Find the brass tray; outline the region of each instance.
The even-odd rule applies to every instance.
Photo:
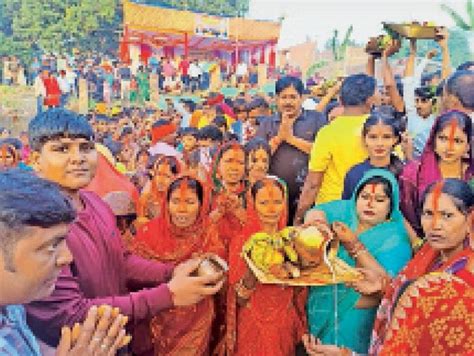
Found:
[[[324,263],[316,267],[301,270],[301,276],[298,278],[290,278],[280,279],[268,273],[265,273],[256,266],[246,253],[242,253],[243,257],[251,270],[262,285],[263,284],[277,284],[291,286],[321,286],[352,282],[359,280],[362,276],[359,272],[340,259],[336,257],[329,259],[329,262],[332,266],[336,275],[334,277],[328,265]]]
[[[384,28],[388,29],[390,31],[397,33],[402,36],[409,39],[436,39],[436,30],[437,26],[426,26],[418,24],[403,24],[387,23],[383,23]]]

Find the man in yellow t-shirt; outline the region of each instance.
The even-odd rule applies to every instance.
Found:
[[[343,115],[336,118],[328,125],[322,128],[318,133],[315,139],[310,156],[309,169],[301,195],[294,223],[296,225],[301,223],[306,212],[314,203],[322,203],[340,199],[343,188],[344,177],[351,167],[367,158],[367,154],[362,141],[362,127],[370,112],[372,105],[378,103],[379,99],[375,78],[362,74],[348,76],[343,82],[340,93],[340,100],[344,108]]]

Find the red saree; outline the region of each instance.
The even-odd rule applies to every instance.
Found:
[[[229,257],[229,287],[228,291],[226,347],[228,355],[263,356],[279,356],[294,355],[296,344],[301,341],[302,336],[307,331],[305,306],[307,293],[306,289],[297,288],[274,285],[268,285],[258,284],[247,303],[244,307],[238,307],[235,286],[244,275],[248,268],[241,256],[242,247],[251,235],[261,230],[260,223],[252,203],[249,204],[247,222],[240,235],[230,240]],[[282,214],[279,225],[280,229],[286,226],[286,214]]]
[[[161,217],[165,207],[165,199],[166,193],[159,190],[154,176],[144,188],[138,200],[137,213],[138,217],[137,221],[138,227],[142,226],[153,219]],[[177,168],[178,174],[182,172],[181,166],[178,160],[174,157],[166,156],[162,156],[155,162],[153,169],[156,172],[158,166],[165,160],[173,160]]]
[[[173,262],[177,264],[190,258],[195,254],[200,254],[209,252],[222,256],[224,250],[219,238],[216,225],[209,223],[207,216],[208,211],[206,201],[208,193],[205,198],[197,221],[191,226],[185,229],[178,228],[171,223],[166,203],[162,216],[152,220],[140,229],[132,245],[132,251],[144,257],[165,262]],[[215,303],[214,298],[210,297],[203,300],[196,305],[187,307],[177,307],[160,313],[153,318],[150,324],[150,331],[153,342],[155,355],[209,355],[209,347],[215,312]]]
[[[465,270],[456,275],[448,273],[434,273],[423,276],[407,288],[397,305],[392,322],[382,349],[379,355],[465,355],[474,354],[474,276],[469,272]]]
[[[386,292],[380,304],[375,321],[369,353],[371,355],[377,355],[386,347],[385,340],[388,336],[390,326],[394,318],[394,310],[405,287],[411,282],[431,272],[444,272],[456,275],[465,273],[465,268],[474,258],[474,252],[468,243],[463,250],[451,257],[448,261],[441,263],[439,257],[439,252],[434,250],[427,242],[396,278]]]

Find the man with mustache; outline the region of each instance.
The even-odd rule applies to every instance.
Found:
[[[323,115],[315,111],[305,111],[302,107],[304,86],[301,80],[294,77],[288,76],[280,79],[276,82],[276,95],[277,113],[273,116],[262,119],[256,136],[261,137],[270,143],[272,151],[269,174],[277,176],[287,182],[289,197],[289,222],[293,219],[298,202],[298,198],[306,176],[309,157],[313,141],[319,129],[327,123]]]

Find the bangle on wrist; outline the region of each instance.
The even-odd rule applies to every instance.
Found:
[[[391,284],[391,278],[387,276],[383,276],[381,284],[381,292],[380,292],[383,297],[385,295],[388,288]]]
[[[361,253],[366,251],[366,247],[357,239],[356,240],[349,242],[347,242],[343,243],[343,244],[347,251],[350,256],[355,260],[360,254]]]

